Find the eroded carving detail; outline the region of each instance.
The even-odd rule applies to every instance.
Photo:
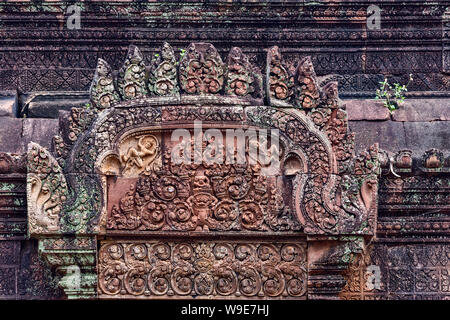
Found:
[[[160,152],[160,148],[158,138],[153,135],[142,135],[144,136],[132,137],[130,140],[134,141],[125,145],[126,149],[120,148],[126,152],[121,153],[120,158],[123,169],[122,174],[129,176],[137,175],[145,170],[150,172],[152,168],[148,166],[153,162]]]
[[[245,165],[217,164],[209,164],[205,162],[198,164],[177,164],[172,162],[171,149],[167,149],[164,154],[161,168],[143,172],[129,190],[118,202],[113,204],[109,215],[107,228],[111,230],[170,230],[185,231],[189,230],[202,231],[215,230],[219,231],[232,230],[275,231],[298,230],[299,226],[292,217],[289,205],[284,202],[281,182],[277,178],[261,175],[261,164],[250,165],[248,160]],[[181,147],[181,151],[187,148],[192,148],[191,157],[194,161],[193,142],[188,146]],[[114,183],[110,182],[110,192],[114,192]]]
[[[225,67],[220,56],[214,46],[208,43],[191,43],[188,47],[185,54],[181,60],[179,70],[181,87],[187,94],[215,94],[222,90],[224,79]]]
[[[161,96],[175,95],[179,93],[177,74],[176,61],[173,49],[167,42],[164,42],[160,52],[152,61],[149,74],[149,92],[154,95]]]
[[[334,241],[344,233],[350,243],[325,252],[316,270],[321,277],[324,267],[333,266],[343,269],[351,255],[359,250],[362,238],[374,235],[379,167],[377,145],[355,157],[353,135],[349,133],[347,115],[338,97],[336,81],[317,80],[310,58],[301,59],[296,72],[286,68],[276,47],[269,50],[266,94],[269,99],[269,106],[262,106],[259,73],[237,47],[231,50],[226,67],[212,44],[196,43],[189,46],[178,67],[171,48],[165,43],[160,58],[153,60],[147,80],[143,58],[137,48],[132,46],[117,79],[119,91],[124,101],[105,106],[105,110],[74,109],[59,136],[55,138],[55,152],[65,172],[55,162],[57,185],[69,182],[55,198],[57,205],[48,215],[51,221],[40,218],[47,226],[36,233],[35,237],[46,238],[50,233],[56,238],[52,249],[42,251],[68,280],[74,270],[86,273],[86,296],[91,296],[96,246],[83,249],[75,246],[71,249],[57,248],[65,234],[87,237],[139,234],[143,236],[169,234],[183,237],[187,234],[204,238],[216,235],[257,235],[263,239],[258,243],[217,242],[211,240],[183,242],[108,242],[101,245],[99,289],[102,297],[162,296],[241,297],[304,297],[306,290],[304,265],[306,258],[296,260],[304,248],[302,244],[275,242],[267,245],[267,235],[308,236],[309,241]],[[172,163],[170,133],[179,127],[191,132],[194,120],[203,120],[207,127],[223,132],[229,128],[252,128],[279,129],[281,145],[279,150],[281,166],[274,176],[263,176],[261,163],[251,165],[208,163],[180,164]],[[335,291],[342,282],[342,275],[337,272],[331,281]],[[84,254],[89,255],[85,266],[71,264]],[[70,281],[63,281],[62,286],[69,295],[72,289]],[[426,168],[436,168],[436,161],[431,154]],[[200,153],[212,146],[212,141],[203,141]],[[92,102],[102,101],[93,89]],[[187,141],[184,150],[192,150],[193,141]],[[176,80],[178,71],[180,79],[180,96]],[[314,282],[318,287],[324,283],[317,277]],[[29,181],[29,188],[36,188],[37,182]],[[40,196],[30,192],[36,204]],[[110,69],[102,73],[112,79]]]
[[[97,273],[96,266],[97,262],[96,255],[97,251],[96,248],[97,244],[95,237],[71,237],[67,238],[62,236],[55,238],[46,238],[39,241],[39,253],[43,258],[58,274],[62,276],[59,282],[59,287],[63,289],[68,299],[91,299],[97,297]]]
[[[392,300],[405,299],[423,300],[428,299],[450,299],[449,283],[450,251],[448,245],[436,243],[422,244],[410,244],[401,246],[378,243],[374,243],[355,260],[347,271],[347,283],[339,295],[341,299],[363,300],[386,299]]]
[[[296,70],[296,79],[295,92],[293,96],[293,101],[295,106],[305,109],[312,109],[318,106],[319,102],[319,91],[317,79],[311,59],[309,56],[308,56],[300,60]],[[328,94],[333,92],[329,92],[331,88],[328,88]]]
[[[90,90],[91,100],[96,108],[100,110],[111,107],[112,105],[120,100],[119,96],[115,89],[114,85],[114,81],[111,68],[108,63],[104,60],[99,58],[96,70],[91,85]]]
[[[292,94],[293,80],[285,66],[283,65],[280,51],[278,47],[274,46],[275,47],[270,48],[267,55],[266,86],[267,86],[266,95],[269,100],[270,104],[275,106],[279,104],[278,101],[288,101]]]
[[[431,150],[427,150],[423,156],[422,164],[424,168],[428,171],[437,170],[442,167],[444,163],[444,159],[442,151],[435,149],[429,149]]]
[[[143,96],[147,94],[145,79],[145,65],[142,54],[138,48],[134,45],[130,45],[125,62],[119,72],[118,82],[119,92],[123,99],[126,100],[138,98]]]
[[[250,64],[247,57],[239,47],[233,47],[230,51],[227,60],[227,77],[226,94],[240,96],[251,96],[255,98],[262,98],[262,76],[260,70]]]
[[[367,152],[349,162],[351,158],[337,156],[326,137],[321,132],[314,129],[312,123],[304,117],[300,116],[300,112],[288,112],[272,109],[249,107],[245,110],[249,119],[260,125],[274,124],[281,132],[294,141],[302,141],[302,153],[306,155],[308,169],[307,174],[297,174],[293,181],[293,190],[295,205],[295,211],[307,233],[339,233],[353,230],[350,232],[374,234],[374,216],[376,212],[376,189],[379,171],[378,156],[378,146],[374,146]],[[338,121],[339,128],[345,128],[339,131],[341,138],[351,139],[352,135],[345,135],[347,125],[346,121]],[[340,167],[344,167],[347,173],[339,175]]]

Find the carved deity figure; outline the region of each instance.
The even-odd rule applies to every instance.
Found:
[[[133,147],[130,147],[126,155],[122,155],[121,158],[122,162],[125,163],[125,167],[124,171],[130,170],[132,167],[143,168],[144,164],[144,158],[148,156],[152,156],[156,154],[157,150],[157,143],[156,139],[152,136],[144,136],[138,139],[137,148]]]
[[[339,104],[338,89],[338,82],[333,80],[329,80],[324,83],[322,89],[322,94],[323,92],[321,99],[322,99],[322,103],[325,107],[334,109],[338,108]]]
[[[215,207],[218,202],[217,198],[212,195],[212,191],[209,178],[205,176],[201,175],[194,176],[193,185],[194,194],[187,199],[187,203],[191,206],[194,216],[192,220],[196,227],[195,231],[208,231],[210,227],[214,227],[213,226],[210,220],[213,208]]]
[[[149,77],[149,82],[148,87],[151,93],[155,95],[160,96],[174,95],[179,93],[178,87],[177,74],[177,63],[175,57],[173,48],[165,41],[160,51],[162,55],[156,54],[155,55],[150,68]]]

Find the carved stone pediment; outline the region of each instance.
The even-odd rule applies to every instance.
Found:
[[[167,237],[165,246],[174,256],[177,246],[171,239],[192,236],[207,237],[206,248],[218,248],[217,237],[246,236],[252,242],[253,237],[287,237],[285,243],[295,239],[304,247],[306,238],[351,235],[355,237],[372,236],[376,222],[378,173],[378,149],[376,145],[358,156],[353,155],[353,134],[348,132],[347,115],[339,99],[335,81],[317,79],[310,58],[302,59],[293,74],[284,67],[280,51],[277,47],[269,49],[264,98],[261,73],[237,47],[232,49],[225,64],[212,44],[196,43],[190,45],[178,63],[169,44],[164,44],[160,56],[155,57],[150,68],[145,67],[142,55],[137,47],[131,46],[124,65],[115,79],[105,61],[100,60],[91,88],[92,108],[73,109],[69,115],[61,118],[61,134],[54,139],[54,149],[52,153],[35,144],[30,144],[28,159],[28,197],[29,233],[36,238],[81,236],[91,239],[106,235],[118,239],[114,245],[101,244],[101,272],[109,269],[112,263],[122,264],[123,255],[102,252],[111,247],[125,252],[133,246],[152,251],[156,237]],[[126,265],[112,289],[100,280],[100,294],[146,295],[179,294],[174,284],[156,289],[150,271],[140,274],[148,284],[134,291],[125,286],[134,269]],[[275,269],[284,285],[273,292],[264,288],[253,294],[273,297],[277,295],[303,296],[306,289],[297,287],[304,281],[288,271]],[[192,257],[189,268],[195,268],[186,277],[194,286],[197,277],[212,277],[215,271],[202,272]],[[238,296],[238,283],[243,271],[233,270],[220,274],[233,283],[229,293]],[[252,244],[257,264],[264,275],[265,261],[256,244]],[[148,239],[137,245],[121,242],[120,237],[131,237],[135,235]],[[236,240],[229,248],[231,260],[236,259],[242,262],[237,253],[242,243]],[[214,295],[210,291],[196,288],[185,294]],[[280,259],[286,262],[281,244],[273,247]],[[194,239],[188,246],[193,250],[206,245]],[[223,253],[217,253],[210,261],[215,266]],[[177,265],[172,256],[160,262]],[[240,140],[242,163],[236,160]],[[164,279],[176,276],[173,268]],[[269,160],[260,157],[253,150],[264,153]],[[267,275],[258,280],[263,288]],[[120,282],[124,288],[114,287]]]

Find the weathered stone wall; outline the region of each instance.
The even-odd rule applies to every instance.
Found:
[[[99,58],[107,60],[116,71],[125,59],[128,44],[139,45],[148,66],[164,40],[174,45],[177,60],[190,41],[212,42],[224,60],[231,47],[238,46],[249,56],[251,62],[265,69],[267,50],[273,45],[279,46],[289,68],[294,70],[296,61],[302,57],[311,56],[318,76],[333,75],[339,83],[340,96],[346,105],[350,131],[355,132],[355,148],[358,152],[377,142],[393,158],[392,167],[385,166],[380,180],[377,236],[348,270],[347,282],[339,296],[346,299],[442,299],[449,297],[449,242],[450,179],[448,174],[450,143],[450,76],[449,7],[445,1],[377,1],[382,10],[382,28],[378,31],[367,30],[366,10],[372,1],[303,1],[273,1],[262,4],[237,1],[213,1],[206,4],[196,1],[117,2],[113,3],[82,2],[81,30],[67,30],[67,8],[74,1],[10,1],[0,4],[0,152],[18,154],[14,158],[4,154],[0,159],[0,299],[62,298],[65,294],[57,288],[58,276],[39,258],[37,242],[27,239],[26,197],[26,172],[23,157],[31,140],[51,150],[52,138],[62,130],[58,117],[73,107],[84,106],[89,100],[89,87]],[[411,73],[414,77],[405,104],[391,116],[383,106],[372,99],[380,81],[386,76],[405,84]],[[310,278],[313,285],[308,288],[308,298],[323,298],[328,295],[334,299],[337,285],[332,278],[318,272]],[[380,267],[381,283],[377,290],[367,284],[367,267],[373,265]],[[430,149],[444,155],[437,166]],[[322,261],[311,263],[310,270],[322,270]],[[430,158],[430,168],[425,163]]]

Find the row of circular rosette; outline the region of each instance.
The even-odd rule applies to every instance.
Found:
[[[236,244],[206,242],[193,244],[183,243],[142,243],[120,244],[116,243],[104,245],[100,248],[99,285],[101,290],[100,294],[113,295],[147,295],[151,296],[174,295],[184,296],[189,295],[201,295],[268,296],[272,297],[283,296],[299,297],[305,294],[306,288],[306,273],[304,267],[306,258],[304,247],[300,244],[281,243],[276,245],[270,244]]]

